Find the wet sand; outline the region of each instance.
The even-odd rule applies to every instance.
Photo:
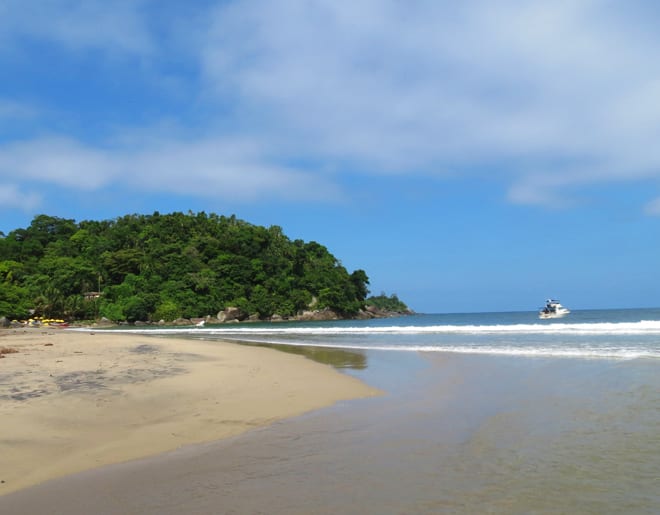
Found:
[[[48,329],[0,330],[0,349],[14,349],[16,353],[5,353],[0,366],[0,496],[52,479],[106,465],[159,454],[192,444],[218,440],[347,399],[378,395],[379,391],[328,366],[266,348],[248,347],[223,342],[162,338],[118,333],[108,334]]]

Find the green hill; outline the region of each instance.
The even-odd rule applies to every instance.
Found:
[[[19,319],[34,316],[80,320],[105,317],[113,321],[153,321],[214,315],[227,307],[236,307],[253,318],[268,319],[276,314],[286,318],[308,309],[331,310],[343,317],[353,317],[363,309],[368,290],[368,275],[362,270],[348,272],[326,247],[314,241],[289,240],[278,226],[256,226],[236,218],[203,213],[184,213],[161,214],[156,212],[151,215],[128,215],[113,220],[80,222],[46,215],[36,216],[29,227],[14,230],[0,238],[0,316]]]

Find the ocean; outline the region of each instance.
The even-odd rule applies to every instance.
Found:
[[[185,456],[191,465],[185,480],[158,491],[160,513],[177,513],[183,505],[188,513],[413,514],[417,513],[504,514],[660,514],[660,309],[630,309],[626,310],[576,310],[563,319],[540,320],[536,312],[453,314],[423,314],[391,319],[305,323],[249,324],[202,328],[145,329],[140,332],[236,341],[248,344],[270,346],[326,362],[384,391],[381,397],[350,401],[204,447]],[[168,495],[178,508],[168,511]]]
[[[473,313],[469,314],[423,314],[404,317],[361,321],[301,322],[270,324],[246,324],[217,328],[173,329],[155,330],[161,334],[175,334],[206,338],[232,339],[246,342],[318,347],[363,351],[375,350],[521,356],[533,357],[537,356],[606,359],[660,358],[660,309],[629,309],[625,310],[589,310],[575,311],[563,318],[540,320],[535,312]]]

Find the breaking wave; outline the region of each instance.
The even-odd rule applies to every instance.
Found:
[[[637,322],[557,323],[470,325],[319,325],[274,324],[212,327],[155,327],[94,330],[98,332],[124,332],[136,334],[183,337],[210,340],[232,340],[258,344],[324,347],[360,351],[375,350],[513,356],[617,359],[660,358],[660,321],[645,320]]]
[[[343,327],[336,326],[272,327],[268,326],[250,327],[225,327],[199,328],[195,327],[169,328],[141,328],[121,329],[121,331],[138,334],[167,334],[224,335],[231,334],[258,335],[312,335],[316,336],[331,335],[417,335],[449,334],[482,335],[496,334],[537,335],[543,334],[552,335],[660,335],[660,321],[641,321],[639,322],[602,323],[581,323],[575,324],[563,323],[543,324],[479,325],[440,325],[420,326],[416,325]]]

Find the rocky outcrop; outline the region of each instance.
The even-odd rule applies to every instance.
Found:
[[[338,320],[342,318],[334,311],[330,309],[326,308],[321,310],[307,311],[303,311],[297,315],[294,319],[302,321],[323,321]]]
[[[221,323],[246,320],[250,315],[244,312],[240,308],[236,307],[228,307],[218,313],[217,316],[218,321]]]
[[[236,307],[228,307],[218,312],[216,317],[211,316],[191,318],[181,318],[171,321],[138,321],[132,323],[136,326],[155,325],[164,326],[193,326],[202,327],[210,325],[245,322],[269,321],[273,322],[292,321],[332,321],[348,319],[366,320],[376,318],[396,317],[415,314],[411,311],[403,312],[394,312],[382,310],[373,306],[369,306],[352,315],[348,316],[339,313],[329,308],[304,310],[293,316],[283,316],[275,313],[271,317],[263,319],[256,313],[247,313]],[[91,327],[107,327],[119,325],[129,325],[128,321],[115,323],[105,318],[101,318]],[[0,318],[0,326],[2,323],[2,318]]]
[[[415,313],[411,310],[401,311],[392,311],[384,310],[372,305],[369,305],[359,314],[365,318],[389,318],[403,316],[413,315]]]
[[[115,326],[116,324],[105,317],[103,317],[97,321],[92,325],[95,327],[108,327]]]

